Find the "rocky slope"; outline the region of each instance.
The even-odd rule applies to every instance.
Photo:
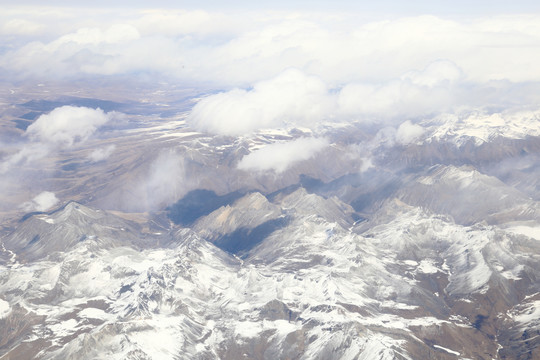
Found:
[[[459,225],[448,217],[391,198],[369,219],[356,224],[347,216],[355,210],[336,199],[326,199],[301,189],[287,195],[275,196],[272,203],[262,193],[249,194],[198,219],[192,229],[174,229],[169,246],[156,248],[147,243],[129,243],[135,227],[126,220],[72,202],[54,213],[31,215],[4,244],[5,250],[31,246],[21,264],[18,256],[3,264],[0,280],[3,307],[2,322],[2,358],[54,358],[93,359],[109,353],[111,358],[125,359],[296,358],[300,359],[347,358],[384,359],[523,358],[537,350],[535,339],[540,267],[533,254],[540,254],[539,240],[495,225]],[[277,219],[285,213],[288,219],[241,249],[242,259],[202,238],[209,237],[216,244],[239,229],[257,229],[266,218]],[[63,241],[44,255],[39,244],[51,241],[44,229],[32,245],[20,241],[37,222],[49,225],[62,224]],[[79,242],[82,232],[88,237]]]
[[[422,134],[408,142],[399,141],[396,130],[357,123],[331,124],[311,129],[272,129],[238,137],[205,135],[188,128],[182,117],[167,120],[148,118],[89,141],[87,145],[43,159],[43,168],[29,169],[28,174],[54,174],[48,183],[64,203],[54,211],[23,214],[18,210],[11,212],[0,237],[0,359],[328,359],[533,359],[539,357],[540,273],[540,193],[538,185],[540,142],[536,112],[458,116],[421,120]],[[241,168],[242,159],[264,147],[314,137],[326,146],[307,160],[278,159],[283,163],[252,169]],[[110,159],[95,163],[85,160],[92,149],[113,143],[117,146]]]

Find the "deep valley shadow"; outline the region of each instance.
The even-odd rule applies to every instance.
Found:
[[[174,204],[168,207],[168,217],[176,224],[186,226],[193,224],[196,220],[202,216],[210,214],[213,211],[223,206],[230,204],[244,195],[242,192],[234,192],[220,196],[213,191],[202,189],[198,189],[189,192],[181,199]]]
[[[279,218],[267,221],[260,225],[254,228],[240,228],[231,233],[226,235],[215,241],[215,245],[223,250],[233,254],[240,255],[248,251],[264,240],[266,238],[275,231],[284,227],[289,223],[289,217],[281,217]]]

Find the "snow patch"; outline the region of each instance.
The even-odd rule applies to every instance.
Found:
[[[530,304],[523,310],[514,316],[515,321],[523,324],[527,324],[533,322],[538,322],[540,318],[540,300],[536,300]]]
[[[86,318],[105,320],[110,316],[106,313],[106,312],[100,309],[94,308],[85,308],[78,313],[78,316]]]
[[[11,309],[10,305],[7,301],[0,299],[0,320],[8,316],[11,311]]]
[[[523,235],[536,240],[540,240],[540,226],[531,226],[521,225],[519,226],[514,226],[506,229],[506,231],[516,234],[521,235]]]
[[[423,260],[422,260],[416,270],[420,272],[420,273],[429,274],[434,274],[440,271],[440,269],[435,266],[433,260],[425,259]]]
[[[519,265],[514,268],[513,269],[502,272],[501,273],[502,276],[509,280],[513,280],[516,281],[521,280],[521,277],[518,275],[524,270],[524,266],[523,265]]]
[[[54,332],[57,337],[61,337],[70,335],[75,331],[78,324],[76,320],[74,319],[70,319],[59,323],[49,325],[49,329]]]
[[[258,335],[262,330],[262,325],[260,322],[242,321],[243,322],[238,322],[235,327],[235,336],[237,336],[245,338],[252,338]]]
[[[452,350],[438,345],[434,345],[435,348],[442,350],[448,353],[453,354],[457,356],[460,356],[461,354],[459,352],[455,351]]]
[[[177,332],[169,318],[159,316],[154,319],[141,321],[137,322],[136,327],[136,331],[130,332],[130,342],[136,344],[140,349],[144,349],[146,353],[152,354],[152,359],[170,359],[175,357],[185,340],[183,336]]]

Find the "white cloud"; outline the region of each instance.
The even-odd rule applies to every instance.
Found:
[[[168,36],[175,37],[181,35],[215,36],[218,35],[222,37],[224,34],[231,36],[245,28],[246,19],[249,23],[249,17],[237,16],[201,10],[186,10],[178,9],[165,11],[156,9],[142,11],[142,16],[134,20],[134,24],[142,34],[152,36]]]
[[[14,166],[21,163],[29,163],[43,158],[55,150],[69,148],[83,143],[96,132],[98,128],[106,123],[117,115],[113,112],[106,113],[99,109],[94,109],[85,107],[65,106],[61,106],[51,111],[50,113],[42,115],[33,123],[28,127],[24,134],[31,142],[26,144],[17,152],[5,158],[0,163],[0,174],[6,173]]]
[[[405,145],[411,144],[420,138],[426,131],[426,129],[420,125],[414,123],[408,120],[399,125],[397,129],[392,126],[387,126],[380,129],[377,133],[375,137],[371,140],[370,147],[375,148],[380,146],[391,147],[396,144]]]
[[[207,97],[198,102],[191,112],[188,121],[195,128],[215,133],[234,135],[243,134],[259,129],[281,127],[290,123],[297,124],[315,123],[329,116],[333,107],[332,99],[324,83],[319,78],[308,76],[297,70],[291,69],[269,80],[256,83],[251,90],[236,89]]]
[[[461,69],[452,62],[447,60],[438,60],[431,63],[422,71],[417,71],[413,70],[403,75],[400,79],[407,80],[416,85],[431,87],[439,85],[445,85],[457,82],[463,78],[463,73]]]
[[[25,36],[37,34],[42,28],[42,26],[35,22],[24,19],[20,19],[12,19],[8,21],[4,24],[0,30],[0,34],[13,35],[20,35]]]
[[[439,60],[431,63],[423,70],[413,70],[393,80],[376,84],[366,83],[351,83],[343,87],[339,93],[338,102],[341,114],[354,117],[363,116],[382,118],[397,116],[402,117],[408,117],[441,112],[447,110],[456,104],[455,93],[459,91],[459,82],[462,78],[462,71],[452,62]]]
[[[98,128],[106,123],[110,118],[110,113],[106,114],[100,109],[93,109],[85,107],[63,106],[53,110],[49,113],[41,116],[27,128],[25,135],[35,142],[47,143],[56,145],[60,147],[70,147],[77,143],[86,141]]]
[[[415,124],[408,120],[402,123],[398,128],[395,135],[396,140],[399,144],[406,145],[412,143],[422,135],[424,134],[425,130],[421,125]]]
[[[361,164],[360,169],[359,169],[361,173],[366,171],[375,167],[373,163],[373,162],[372,158],[363,158],[360,160],[362,160]]]
[[[274,12],[255,11],[238,15],[207,11],[165,10],[114,12],[106,9],[49,11],[49,16],[38,16],[35,11],[15,11],[11,9],[5,24],[10,32],[35,33],[38,26],[60,35],[53,39],[42,39],[36,32],[35,41],[19,43],[7,38],[5,49],[11,49],[0,56],[0,64],[8,75],[29,75],[52,78],[90,74],[121,74],[143,71],[163,74],[191,84],[208,84],[225,88],[255,83],[293,67],[321,78],[332,87],[366,80],[373,83],[385,82],[441,59],[456,64],[466,81],[485,82],[496,79],[504,79],[515,82],[540,81],[540,69],[530,60],[540,57],[540,50],[537,45],[540,40],[540,14],[497,16],[473,19],[446,19],[434,16],[414,16],[371,21],[364,15],[356,13]]]
[[[81,45],[97,45],[102,43],[111,44],[117,44],[140,39],[140,34],[136,28],[127,24],[114,24],[103,31],[99,28],[82,28],[73,33],[65,35],[56,40],[49,45],[50,50],[55,50],[64,44],[74,43]]]
[[[372,168],[374,168],[373,157],[372,153],[374,145],[368,146],[371,144],[361,143],[353,143],[355,144],[350,144],[345,148],[344,155],[345,158],[352,160],[353,163],[358,164],[357,170],[361,173],[365,172]]]
[[[27,212],[36,211],[46,211],[50,209],[56,205],[60,201],[53,192],[44,191],[39,194],[30,201],[23,204],[21,206],[22,209]]]
[[[424,70],[409,72],[400,78],[382,84],[356,83],[348,84],[339,89],[330,89],[319,77],[309,76],[298,70],[290,69],[271,79],[256,83],[251,90],[236,89],[206,97],[199,101],[192,110],[188,119],[191,126],[199,130],[218,134],[235,135],[248,133],[259,129],[298,126],[314,128],[323,121],[377,121],[399,117],[399,119],[444,111],[456,104],[452,90],[461,77],[461,71],[453,64],[446,61],[438,61],[427,66]]]
[[[11,155],[4,158],[0,164],[0,174],[4,174],[8,172],[12,167],[20,163],[27,162],[32,162],[41,159],[45,157],[50,153],[51,149],[47,144],[38,143],[34,144],[29,144],[25,146],[21,149],[15,153]]]
[[[321,138],[300,138],[292,141],[271,144],[252,152],[242,158],[238,165],[239,169],[247,171],[265,171],[272,170],[278,173],[282,173],[295,163],[309,159],[317,153],[329,145],[328,140]]]
[[[116,147],[114,144],[103,148],[100,148],[96,149],[89,154],[88,159],[92,162],[97,162],[105,160],[110,157],[111,154],[115,151]]]
[[[128,74],[134,78],[142,74],[153,80],[158,78],[184,85],[206,89],[223,89],[221,93],[206,97],[195,106],[189,118],[191,126],[207,132],[234,135],[247,133],[263,128],[293,125],[313,127],[322,120],[355,121],[380,121],[395,128],[405,119],[453,111],[455,107],[490,104],[514,106],[537,104],[540,100],[540,69],[532,59],[540,58],[540,14],[448,19],[429,15],[401,17],[371,18],[358,13],[276,12],[259,11],[228,13],[207,11],[170,10],[131,11],[59,9],[38,10],[10,7],[0,18],[3,22],[0,45],[4,50],[0,55],[0,74],[6,78],[33,77],[40,79],[68,79],[96,74],[101,76]],[[39,36],[36,26],[40,27],[48,36]]]

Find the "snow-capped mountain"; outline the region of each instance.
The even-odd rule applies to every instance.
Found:
[[[540,253],[538,240],[518,230],[527,224],[507,228],[485,224],[461,225],[433,207],[404,203],[409,199],[388,199],[370,218],[354,222],[354,209],[336,198],[327,199],[301,188],[268,197],[253,191],[197,219],[191,228],[172,229],[169,245],[156,247],[156,240],[134,242],[148,237],[130,221],[73,202],[52,213],[30,215],[4,243],[5,250],[23,254],[3,264],[1,283],[4,358],[101,358],[103,354],[120,359],[297,358],[302,359],[347,358],[384,359],[512,357],[534,351],[534,342],[526,341],[538,327],[534,317],[540,267],[532,254]],[[434,169],[418,178],[417,184],[446,184],[458,180],[458,186],[469,191],[489,190],[496,182],[467,169]],[[243,247],[227,252],[213,244],[226,248],[237,238]],[[249,237],[250,232],[271,221],[273,227]],[[522,332],[519,345],[514,341],[518,331]],[[40,234],[38,239],[30,229]]]
[[[60,167],[50,186],[62,200],[56,209],[44,210],[30,203],[31,213],[14,212],[3,227],[0,251],[0,359],[16,359],[342,359],[522,359],[537,357],[540,300],[538,155],[540,150],[536,113],[486,115],[483,122],[471,117],[440,117],[392,129],[352,122],[320,124],[312,128],[267,129],[240,136],[211,135],[190,129],[183,114],[165,123],[163,119],[140,119],[88,144],[43,160],[45,170]],[[93,149],[116,144],[108,160],[88,161]]]
[[[472,140],[475,146],[479,146],[493,141],[499,138],[514,139],[525,139],[529,137],[536,137],[540,136],[540,113],[538,110],[534,111],[523,111],[511,111],[490,113],[483,111],[466,112],[463,114],[445,114],[423,122],[430,130],[425,141],[429,142],[438,141],[451,142],[459,146],[461,146]]]
[[[134,221],[130,221],[100,210],[90,208],[75,202],[70,202],[52,213],[41,213],[29,214],[21,223],[12,234],[5,238],[4,245],[14,252],[21,261],[32,261],[43,258],[52,253],[68,251],[79,243],[91,240],[91,244],[98,249],[104,249],[124,245],[129,245],[136,248],[160,244],[160,238],[154,234],[145,234],[141,225]],[[161,240],[163,246],[165,241]]]

